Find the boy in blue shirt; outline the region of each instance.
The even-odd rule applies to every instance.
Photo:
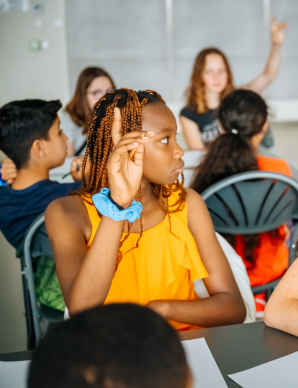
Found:
[[[49,180],[49,171],[64,164],[66,153],[67,137],[60,128],[60,121],[57,113],[62,105],[60,101],[24,100],[9,103],[0,108],[0,148],[12,161],[16,165],[17,173],[11,185],[0,187],[0,228],[3,234],[10,244],[19,252],[26,232],[31,223],[42,213],[53,200],[68,195],[70,191],[78,190],[81,186],[81,172],[76,166],[82,162],[78,159],[74,160],[71,167],[71,174],[75,182],[62,184]],[[34,264],[35,288],[38,301],[46,306],[63,311],[65,307],[55,270],[54,261],[50,258],[42,256]]]

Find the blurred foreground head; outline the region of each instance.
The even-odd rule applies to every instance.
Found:
[[[101,306],[79,313],[68,320],[50,327],[44,339],[41,340],[35,353],[30,367],[28,381],[28,388],[164,388],[185,388],[190,387],[190,374],[184,351],[176,331],[161,317],[150,309],[132,304],[113,304],[105,306]]]

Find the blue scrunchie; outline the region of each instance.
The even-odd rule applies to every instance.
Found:
[[[109,200],[108,195],[111,191],[107,188],[103,188],[100,192],[92,196],[92,201],[99,213],[112,219],[115,221],[120,221],[127,220],[131,223],[140,218],[140,215],[142,211],[142,204],[134,200],[131,206],[128,208],[120,210]]]

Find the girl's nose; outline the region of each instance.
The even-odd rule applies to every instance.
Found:
[[[176,147],[174,153],[174,158],[179,159],[184,155],[184,151],[178,144],[177,142]]]

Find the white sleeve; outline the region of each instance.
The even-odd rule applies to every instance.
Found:
[[[227,258],[240,292],[246,307],[247,313],[244,323],[254,322],[256,317],[256,310],[255,303],[246,269],[242,259],[236,252],[233,248],[220,234],[216,233],[217,238]],[[203,298],[210,297],[204,283],[201,279],[194,282],[194,288],[196,292],[201,299]]]

